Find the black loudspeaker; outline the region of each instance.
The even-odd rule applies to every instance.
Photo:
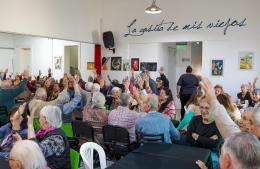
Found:
[[[114,47],[114,40],[112,31],[106,31],[108,32],[104,32],[103,35],[103,39],[105,48],[113,49]]]

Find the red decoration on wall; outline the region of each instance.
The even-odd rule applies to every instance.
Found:
[[[95,68],[97,72],[98,75],[102,74],[101,73],[101,45],[97,44],[95,44]]]

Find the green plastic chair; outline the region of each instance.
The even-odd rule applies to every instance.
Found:
[[[79,152],[75,151],[74,149],[70,149],[70,155],[71,165],[71,169],[78,169],[79,167],[78,168],[80,160],[80,156]]]
[[[70,123],[63,123],[63,126],[62,124],[61,128],[65,133],[66,136],[71,138],[72,136],[73,138],[73,133],[72,124]]]
[[[40,130],[40,125],[39,118],[34,118],[33,121],[33,125],[36,132],[39,128]]]

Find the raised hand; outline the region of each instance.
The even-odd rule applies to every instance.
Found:
[[[200,160],[197,160],[196,163],[200,168],[201,169],[208,169],[205,164],[205,163]]]
[[[202,77],[202,82],[201,80],[200,84],[203,89],[205,93],[206,100],[209,104],[213,102],[212,101],[216,100],[215,90],[214,89],[212,84],[209,80],[208,78]]]

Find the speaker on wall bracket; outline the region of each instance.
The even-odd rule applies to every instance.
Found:
[[[113,34],[112,31],[106,31],[108,32],[103,32],[103,40],[105,48],[106,48],[113,51],[113,53],[115,53],[114,40]]]

